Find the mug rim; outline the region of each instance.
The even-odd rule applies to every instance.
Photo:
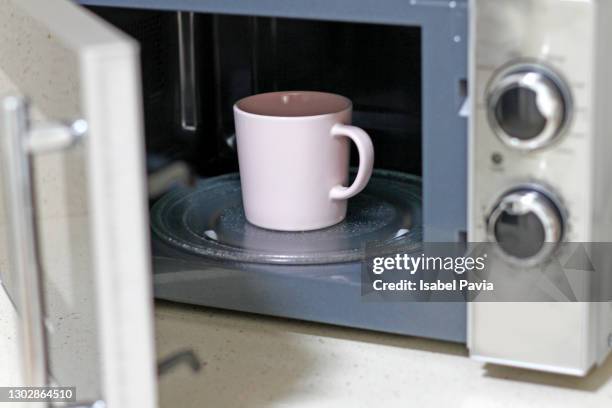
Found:
[[[333,115],[344,112],[348,110],[352,110],[353,104],[351,99],[342,95],[330,92],[301,90],[288,90],[286,91],[276,91],[260,93],[244,97],[235,102],[233,106],[234,110],[246,115],[263,118],[273,118],[281,120],[291,120],[315,118],[331,115]],[[289,94],[291,93],[302,93],[317,94],[333,96],[341,99],[346,102],[346,106],[341,109],[314,115],[308,115],[288,116],[264,114],[251,112],[243,109],[239,104],[250,99],[255,99],[264,95],[277,94]]]

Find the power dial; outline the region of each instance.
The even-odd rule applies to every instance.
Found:
[[[562,209],[552,195],[531,187],[521,187],[506,193],[499,199],[488,217],[488,232],[489,240],[498,244],[498,248],[505,259],[524,266],[533,266],[545,261],[554,253],[562,239],[564,230],[564,219]]]
[[[534,65],[520,65],[503,70],[494,80],[489,87],[487,105],[489,122],[496,134],[506,145],[519,150],[535,150],[546,146],[555,141],[562,133],[569,119],[571,104],[571,96],[563,81],[551,70],[542,66]]]

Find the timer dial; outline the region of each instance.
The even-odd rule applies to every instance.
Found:
[[[488,232],[489,240],[498,244],[498,248],[505,259],[523,266],[533,266],[547,260],[557,248],[562,239],[564,227],[564,218],[558,204],[547,193],[528,187],[510,191],[502,196],[494,207],[488,219]]]

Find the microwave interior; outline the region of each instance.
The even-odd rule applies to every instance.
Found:
[[[293,90],[314,90],[344,95],[353,101],[353,124],[366,130],[372,138],[376,153],[375,167],[421,175],[421,35],[419,27],[278,18],[151,11],[94,7],[94,11],[140,42],[148,165],[151,172],[171,161],[184,160],[199,178],[238,171],[234,131],[233,106],[236,101],[250,95],[267,92]]]
[[[423,195],[443,197],[462,186],[451,179],[465,170],[452,169],[452,162],[463,153],[452,145],[465,136],[465,127],[458,128],[436,163],[424,159],[425,154],[434,157],[433,146],[446,142],[431,128],[437,139],[424,137],[428,124],[444,123],[444,114],[424,114],[425,93],[448,82],[446,77],[425,79],[424,59],[435,57],[427,49],[421,25],[324,19],[145,10],[94,6],[89,9],[138,41],[140,45],[145,137],[150,199],[155,297],[170,301],[456,341],[465,340],[465,306],[460,304],[364,302],[360,291],[361,267],[359,255],[384,234],[383,242],[401,239],[415,252],[429,231],[424,217],[439,220],[449,216],[440,209],[453,205],[460,214],[465,203],[428,199],[424,204]],[[237,100],[253,94],[288,90],[316,90],[344,95],[353,101],[353,124],[364,129],[373,141],[375,152],[375,173],[361,199],[350,199],[347,220],[356,217],[352,223],[310,233],[287,234],[261,231],[245,222],[237,196],[220,194],[239,185],[233,106]],[[468,88],[462,69],[440,104],[448,103],[455,119]],[[447,240],[460,241],[465,237],[464,219],[458,218],[449,224]],[[450,177],[443,184],[420,182],[425,172]],[[180,239],[195,239],[196,244],[174,245]],[[448,320],[450,324],[431,323],[434,315]],[[357,150],[352,146],[351,166],[357,165]],[[455,68],[437,64],[436,71]]]

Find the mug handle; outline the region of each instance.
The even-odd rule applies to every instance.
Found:
[[[356,177],[352,185],[348,187],[340,185],[335,186],[330,190],[329,197],[333,200],[345,200],[356,195],[365,188],[372,174],[374,161],[374,150],[372,142],[368,134],[360,128],[354,126],[341,124],[335,124],[331,130],[332,137],[348,137],[356,144],[359,155],[359,165]]]

